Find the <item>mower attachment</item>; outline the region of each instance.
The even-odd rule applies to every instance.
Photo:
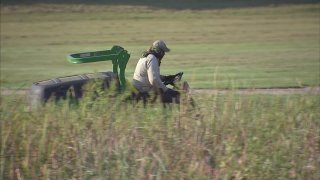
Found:
[[[111,60],[113,65],[113,72],[118,80],[119,80],[121,89],[124,89],[126,84],[125,75],[125,69],[128,61],[130,57],[130,55],[125,49],[120,46],[114,45],[111,50],[100,51],[90,52],[78,53],[69,55],[67,58],[70,63],[78,64],[83,63],[88,63],[102,61],[107,61]],[[118,68],[120,69],[118,73]]]

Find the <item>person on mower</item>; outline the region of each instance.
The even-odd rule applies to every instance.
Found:
[[[171,50],[167,46],[163,40],[156,40],[148,50],[144,52],[142,56],[139,60],[136,66],[134,74],[132,83],[138,92],[135,96],[135,99],[138,101],[142,99],[145,105],[147,100],[150,96],[150,91],[154,91],[156,95],[160,95],[161,103],[180,103],[180,94],[179,92],[169,88],[162,82],[165,77],[160,75],[160,68],[161,62],[166,52],[168,52]]]

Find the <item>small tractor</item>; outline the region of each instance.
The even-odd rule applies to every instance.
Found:
[[[64,100],[71,97],[67,94],[72,90],[72,98],[77,100],[83,97],[84,93],[83,91],[84,85],[91,81],[100,80],[104,89],[109,88],[111,82],[116,82],[117,89],[120,93],[126,88],[127,84],[125,76],[125,69],[131,55],[125,49],[120,46],[115,45],[109,50],[99,51],[79,53],[69,55],[67,58],[69,62],[75,64],[96,62],[103,61],[112,61],[112,71],[95,73],[89,73],[70,76],[61,77],[35,82],[31,87],[27,97],[29,104],[31,108],[43,106],[49,99],[55,101]],[[168,76],[162,81],[166,85],[170,84],[175,87],[177,82],[181,80],[183,73],[177,73],[179,74]]]

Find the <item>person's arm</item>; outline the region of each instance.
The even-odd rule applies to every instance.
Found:
[[[163,92],[167,91],[168,88],[165,86],[161,80],[160,75],[160,70],[158,60],[154,57],[149,60],[147,64],[148,68],[147,69],[149,81],[151,85],[157,89],[161,89]]]

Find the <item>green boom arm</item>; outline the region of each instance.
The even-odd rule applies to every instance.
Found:
[[[113,72],[116,76],[120,83],[121,89],[124,89],[126,85],[125,75],[125,71],[127,63],[130,57],[130,55],[124,48],[114,45],[111,50],[89,52],[72,54],[68,56],[68,61],[71,63],[77,64],[84,63],[88,63],[102,61],[112,61],[113,68]],[[119,67],[120,71],[118,73],[118,69]]]

